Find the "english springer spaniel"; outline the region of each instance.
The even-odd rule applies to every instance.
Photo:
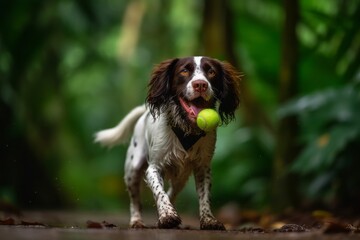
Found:
[[[116,127],[98,132],[95,141],[107,146],[124,143],[133,132],[131,142],[127,152],[125,166],[125,181],[130,197],[130,228],[145,228],[141,214],[140,191],[140,184],[143,177],[153,193],[158,213],[158,228],[175,228],[181,224],[181,220],[174,207],[175,198],[182,189],[191,173],[194,174],[199,201],[200,219],[200,229],[225,230],[224,225],[216,220],[210,209],[211,161],[214,153],[216,138],[216,130],[209,132],[204,132],[196,126],[196,117],[200,110],[206,108],[216,108],[224,125],[234,119],[234,113],[240,102],[239,91],[240,76],[233,66],[228,63],[207,57],[188,57],[167,60],[161,63],[154,68],[148,87],[149,87],[145,105],[134,108]],[[164,187],[164,180],[168,180],[169,188],[166,193]]]

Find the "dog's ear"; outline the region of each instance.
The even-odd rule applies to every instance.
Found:
[[[148,94],[146,100],[150,111],[154,118],[160,114],[161,109],[171,97],[171,82],[173,77],[175,65],[178,60],[177,58],[166,60],[155,66],[151,75],[150,81],[148,85]]]
[[[240,102],[240,85],[241,75],[230,63],[226,62],[221,62],[222,69],[223,73],[222,77],[223,87],[222,91],[220,93],[219,99],[220,103],[219,108],[219,113],[223,124],[227,124],[235,118],[235,112]]]

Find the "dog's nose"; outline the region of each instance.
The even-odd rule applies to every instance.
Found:
[[[205,92],[208,88],[208,83],[206,81],[202,80],[196,80],[192,82],[192,86],[195,91],[198,92]]]

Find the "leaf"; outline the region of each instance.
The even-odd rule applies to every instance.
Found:
[[[14,219],[12,218],[8,218],[4,220],[0,220],[0,225],[14,225],[15,223]]]
[[[89,220],[85,223],[87,224],[87,228],[89,228],[100,229],[104,227],[100,224],[102,223],[92,221],[90,220]]]
[[[281,228],[273,230],[276,232],[304,232],[309,231],[308,229],[303,226],[301,226],[297,224],[286,224],[281,227]]]
[[[325,104],[335,98],[336,92],[332,89],[327,89],[329,90],[322,91],[296,99],[292,100],[280,107],[277,113],[278,117],[281,118],[291,115],[300,115],[305,113],[308,112],[316,110],[320,108]]]
[[[38,222],[34,221],[36,222],[22,221],[21,221],[20,225],[26,226],[41,227],[46,227],[46,225],[42,223]]]
[[[107,228],[116,228],[117,226],[115,224],[109,223],[105,221],[103,221],[102,224],[103,225]]]
[[[320,169],[325,169],[331,166],[336,159],[337,155],[346,147],[346,145],[356,138],[360,137],[360,124],[356,122],[352,123],[336,125],[327,133],[321,135],[309,142],[309,143],[294,163],[291,169],[297,172],[304,173],[308,173],[316,171]]]
[[[326,222],[323,227],[322,232],[326,234],[343,233],[349,233],[357,230],[356,229],[356,228],[350,224],[345,223],[341,222],[337,222],[333,221],[335,222]]]
[[[279,108],[277,113],[278,117],[282,118],[294,115],[298,116],[302,131],[302,138],[308,142],[312,142],[321,135],[331,130],[332,127],[339,124],[348,124],[352,122],[360,122],[360,112],[357,110],[360,109],[360,104],[359,85],[355,84],[350,84],[340,89],[329,89],[299,98],[291,101]]]

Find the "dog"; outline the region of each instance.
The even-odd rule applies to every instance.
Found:
[[[194,174],[197,192],[199,199],[200,221],[200,229],[213,230],[225,230],[224,225],[215,218],[210,207],[211,169],[211,160],[214,153],[216,138],[216,129],[209,132],[202,131],[196,124],[196,118],[199,111],[205,108],[212,108],[217,110],[224,126],[234,119],[236,110],[240,102],[240,92],[239,87],[240,75],[231,64],[207,57],[195,56],[196,57],[175,58],[164,61],[157,65],[152,72],[145,104],[134,108],[116,127],[98,132],[95,136],[95,142],[110,147],[121,143],[125,143],[133,132],[127,152],[125,164],[125,174],[124,178],[130,199],[130,228],[142,228],[146,227],[142,219],[140,196],[140,185],[143,177],[153,194],[158,212],[158,228],[176,228],[182,223],[174,205],[177,194],[181,191],[190,175]],[[170,188],[165,192],[164,183],[167,179]]]

